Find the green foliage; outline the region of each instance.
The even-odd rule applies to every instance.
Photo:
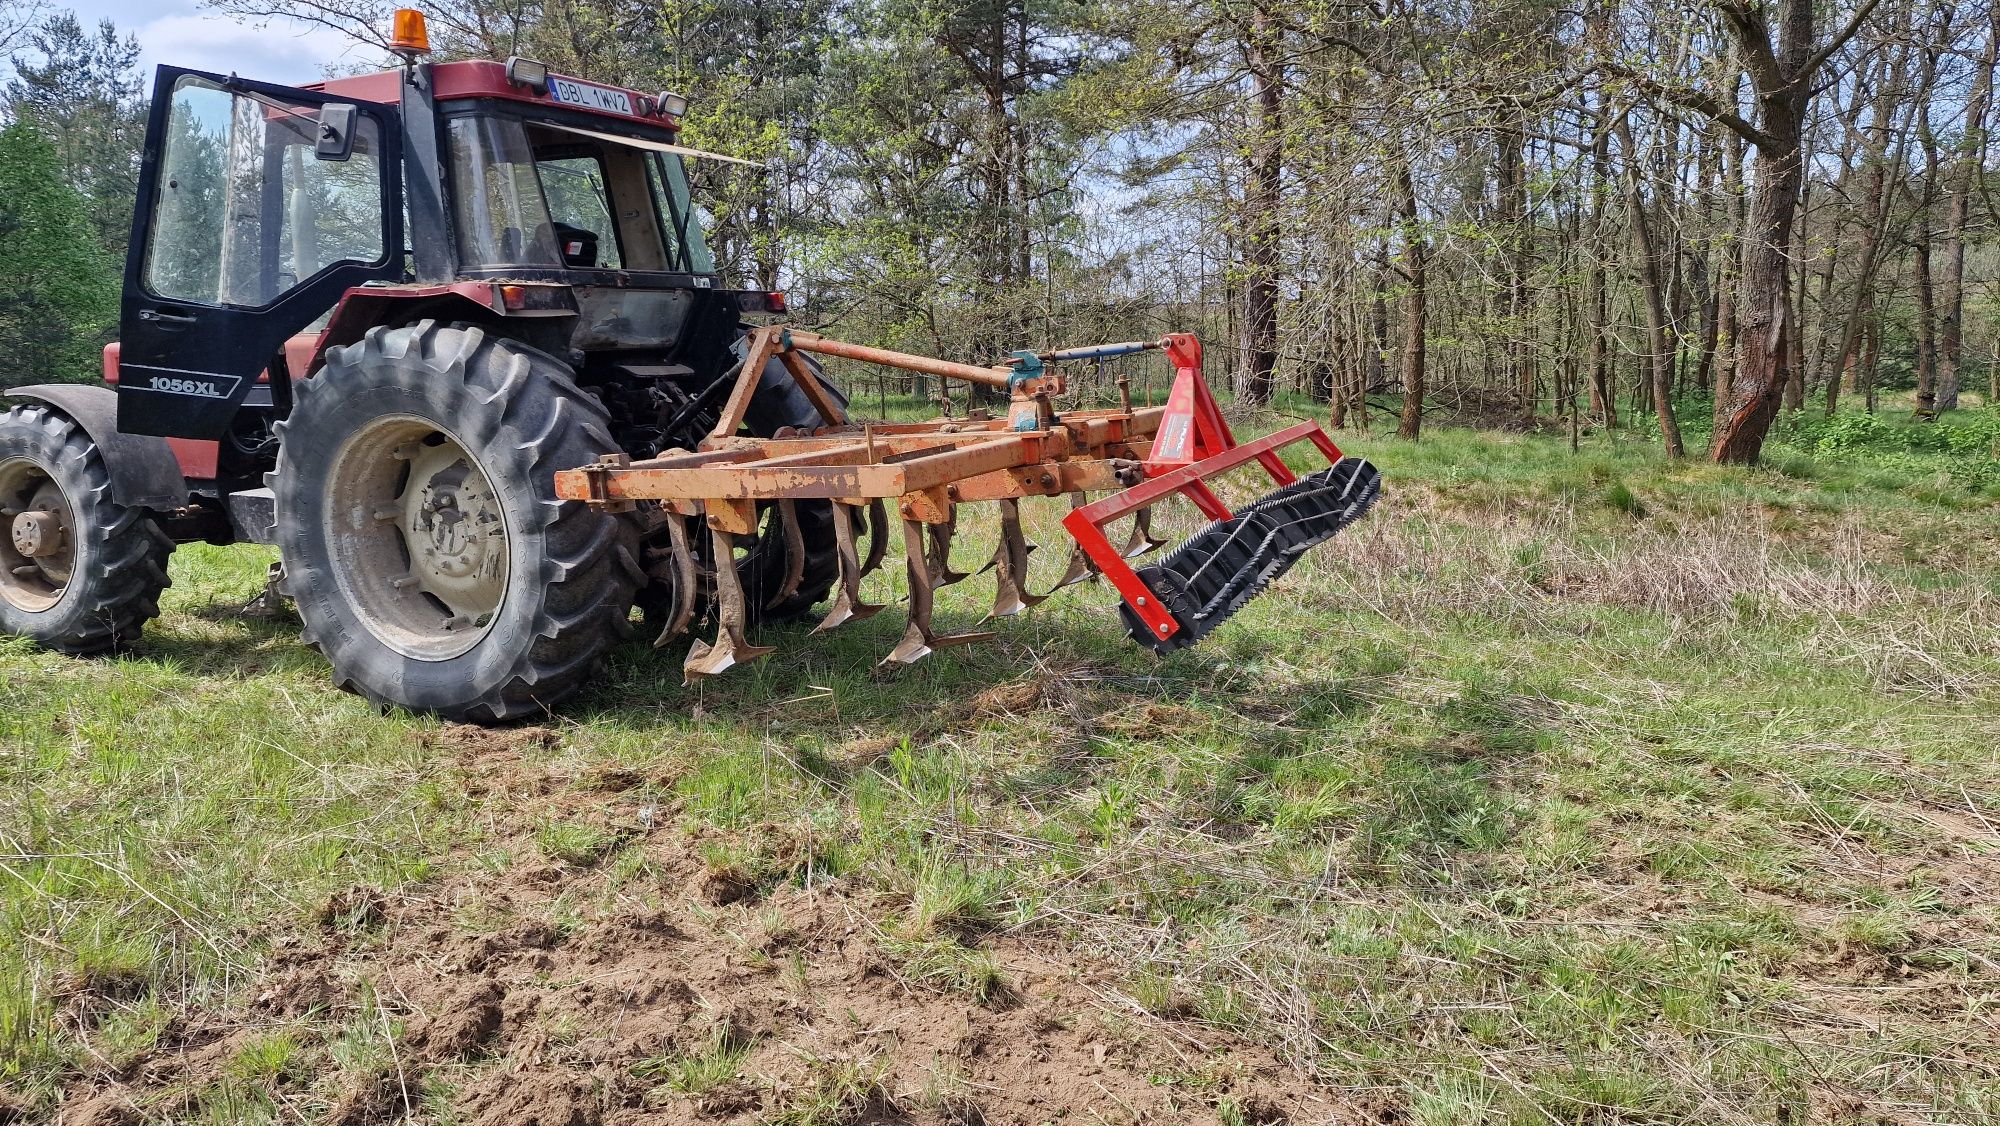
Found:
[[[1815,411],[1791,412],[1774,434],[1778,441],[1824,459],[1857,460],[1914,475],[1942,472],[1964,487],[1976,489],[2000,484],[2000,406],[1977,410],[1952,412],[1932,422],[1897,420],[1878,412],[1844,411],[1830,417]]]
[[[145,125],[145,77],[138,64],[140,48],[134,35],[120,35],[109,19],[88,30],[71,12],[57,11],[25,34],[24,48],[11,56],[13,78],[5,85],[4,100],[10,118],[29,122],[56,145],[63,180],[83,196],[90,225],[101,245],[114,257],[122,255],[129,236],[141,146]]]
[[[48,136],[24,119],[0,129],[0,385],[93,379],[100,369],[99,353],[116,319],[119,292],[116,267],[90,222],[88,202],[65,181],[61,158]]]

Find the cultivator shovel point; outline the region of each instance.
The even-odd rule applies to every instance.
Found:
[[[846,343],[777,325],[756,330],[718,422],[699,448],[626,464],[614,460],[557,474],[558,495],[616,509],[647,501],[660,506],[671,532],[669,574],[687,590],[702,576],[714,586],[715,639],[695,642],[683,666],[688,680],[710,676],[773,651],[748,642],[749,606],[733,560],[738,537],[756,536],[763,513],[775,507],[777,532],[788,545],[786,570],[763,606],[775,607],[798,594],[805,560],[799,501],[831,501],[838,573],[831,605],[815,633],[871,617],[885,607],[864,600],[862,581],[884,562],[893,502],[903,532],[909,624],[884,664],[912,664],[935,650],[993,637],[992,631],[939,632],[933,624],[934,591],[969,576],[950,564],[960,505],[989,501],[998,505],[998,545],[980,573],[992,572],[996,588],[988,620],[1022,614],[1064,587],[1102,576],[1120,593],[1125,626],[1134,639],[1162,653],[1194,643],[1263,591],[1305,553],[1363,515],[1380,490],[1377,470],[1362,459],[1346,458],[1316,423],[1301,423],[1251,441],[1237,442],[1201,377],[1201,345],[1192,335],[1015,355],[1005,366],[972,365]],[[857,425],[811,373],[802,357],[810,352],[984,385],[1009,394],[1006,417]],[[1176,368],[1167,405],[1134,409],[1124,379],[1119,409],[1055,411],[1066,382],[1050,365],[1162,349]],[[760,375],[775,357],[822,416],[822,426],[763,440],[737,434]],[[1072,508],[1062,522],[1076,544],[1062,575],[1048,593],[1031,592],[1021,498],[1065,496]],[[1167,545],[1152,529],[1153,506],[1174,494],[1186,497],[1211,523],[1151,565],[1134,569],[1132,561]],[[1277,490],[1232,512],[1207,482],[1254,463],[1271,478]],[[1287,466],[1280,452],[1301,442],[1317,449],[1329,466],[1301,477]],[[689,548],[686,520],[699,517],[710,531],[713,567],[702,571]],[[681,598],[658,645],[692,625]],[[1132,527],[1116,546],[1104,529],[1128,516]],[[865,509],[869,548],[858,545]]]
[[[861,596],[861,581],[881,562],[885,548],[880,527],[886,516],[878,518],[868,563],[864,567],[855,543],[854,528],[861,518],[857,508],[847,503],[838,503],[835,507],[836,556],[838,565],[838,585],[830,611],[812,632],[826,632],[848,622],[865,620],[883,609],[885,605],[868,603]],[[878,512],[883,508],[878,499],[870,507]]]

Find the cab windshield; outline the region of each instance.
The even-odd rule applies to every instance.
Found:
[[[712,274],[716,269],[692,204],[681,157],[574,130],[502,117],[474,115],[449,118],[450,170],[461,265],[466,270],[531,267]]]

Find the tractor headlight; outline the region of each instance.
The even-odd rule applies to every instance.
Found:
[[[546,63],[517,56],[512,56],[507,60],[506,69],[509,80],[515,83],[537,89],[546,89],[550,69]]]
[[[688,108],[689,102],[685,96],[670,92],[662,92],[656,99],[660,112],[666,116],[677,117],[684,115]]]

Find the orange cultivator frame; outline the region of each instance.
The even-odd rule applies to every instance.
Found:
[[[882,559],[889,502],[901,520],[909,580],[909,626],[888,661],[908,664],[945,645],[990,637],[990,633],[939,634],[931,625],[932,590],[964,576],[949,564],[959,504],[989,501],[1000,505],[1001,541],[988,568],[997,574],[992,618],[1015,615],[1048,597],[1027,591],[1028,552],[1017,505],[1025,497],[1068,495],[1074,509],[1063,522],[1078,546],[1057,588],[1103,573],[1125,600],[1124,614],[1134,638],[1162,650],[1189,643],[1254,595],[1301,551],[1359,515],[1374,497],[1374,470],[1342,454],[1318,425],[1308,422],[1238,444],[1201,376],[1201,345],[1192,335],[1016,355],[1006,366],[984,367],[851,344],[778,325],[756,330],[720,417],[700,447],[633,463],[621,457],[557,474],[558,495],[618,510],[648,501],[682,517],[701,517],[713,539],[712,560],[733,559],[738,537],[757,535],[763,509],[775,506],[786,538],[798,537],[797,502],[832,501],[840,574],[832,606],[820,630],[869,616],[882,608],[862,601],[861,580]],[[804,354],[832,356],[989,386],[1009,394],[1007,414],[899,424],[854,422],[804,363]],[[1134,409],[1124,379],[1118,409],[1056,412],[1053,401],[1067,386],[1052,364],[1164,349],[1177,370],[1167,406]],[[690,678],[715,674],[771,650],[748,643],[749,608],[734,566],[712,568],[717,631],[714,642],[695,641],[684,668]],[[775,358],[822,416],[820,428],[762,439],[737,434],[761,375]],[[1150,533],[1150,506],[1178,492],[1215,522],[1158,566],[1135,570],[1128,560],[1161,545]],[[1205,482],[1254,460],[1280,490],[1234,514]],[[1329,469],[1303,481],[1281,460],[1281,449],[1308,441],[1328,459]],[[686,585],[699,573],[683,529],[674,521],[675,572]],[[1113,547],[1104,526],[1128,514],[1135,519],[1129,543]],[[873,532],[866,564],[855,544],[865,509]],[[796,562],[774,604],[797,591],[802,563]],[[662,642],[693,625],[685,614],[667,626]],[[1112,490],[1112,495],[1088,503],[1086,494]]]

